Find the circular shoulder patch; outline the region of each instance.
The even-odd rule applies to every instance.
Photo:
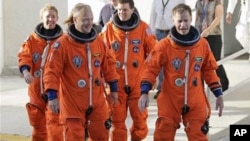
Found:
[[[58,49],[60,46],[60,42],[58,41],[54,43],[53,47],[54,49]]]

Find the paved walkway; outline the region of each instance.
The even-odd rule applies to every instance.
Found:
[[[220,119],[217,115],[217,111],[213,110],[212,115],[210,119],[210,126],[211,126],[209,134],[210,141],[229,141],[229,125],[238,123],[245,124],[250,124],[250,97],[249,93],[250,89],[250,63],[246,60],[234,60],[224,64],[230,81],[230,89],[226,92],[224,94],[225,107],[223,116]],[[28,123],[27,116],[25,109],[25,105],[28,100],[27,91],[27,86],[22,79],[18,76],[0,76],[0,97],[1,101],[0,106],[1,110],[0,117],[0,133],[15,134],[27,136],[30,136],[31,132],[31,128]],[[157,117],[157,109],[155,100],[152,98],[154,91],[152,91],[149,112],[148,124],[150,129],[148,136],[144,141],[152,141],[153,133],[154,129],[155,121]],[[183,141],[187,140],[182,125],[176,135],[176,141]],[[213,109],[215,104],[214,98],[212,94],[209,94],[209,98]],[[127,124],[129,125],[131,121],[130,117],[128,117]]]

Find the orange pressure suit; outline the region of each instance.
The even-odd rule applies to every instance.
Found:
[[[96,31],[92,29],[89,35],[93,35],[88,39],[78,37],[74,32],[74,25],[70,25],[68,29],[68,34],[63,35],[54,45],[53,50],[46,65],[44,77],[44,82],[46,91],[52,89],[57,91],[60,96],[60,119],[64,125],[65,141],[83,141],[85,134],[84,130],[87,128],[89,136],[89,140],[94,141],[108,141],[109,135],[109,128],[105,126],[105,122],[107,122],[109,118],[109,110],[104,93],[104,88],[102,85],[102,72],[106,82],[117,81],[119,77],[115,70],[115,58],[109,52],[102,39],[98,36]]]
[[[26,107],[28,114],[30,124],[33,126],[32,137],[32,141],[62,141],[63,139],[62,127],[59,123],[59,115],[53,114],[49,107],[48,109],[46,106],[47,105],[46,100],[41,97],[41,93],[40,80],[41,73],[40,69],[41,65],[42,57],[41,57],[46,46],[50,47],[50,46],[57,38],[61,36],[63,32],[60,26],[56,24],[55,34],[50,36],[42,34],[42,24],[39,24],[35,29],[35,30],[22,45],[20,50],[18,54],[18,64],[21,72],[22,67],[26,67],[32,75],[33,73],[34,81],[28,86],[28,94],[31,100],[26,105]]]
[[[147,62],[147,67],[142,76],[142,83],[148,82],[153,85],[156,77],[162,67],[164,68],[164,80],[162,84],[162,89],[161,93],[157,99],[158,113],[154,135],[154,141],[173,141],[176,131],[179,127],[179,123],[181,122],[181,116],[187,135],[189,141],[207,141],[206,133],[208,128],[207,121],[210,115],[210,107],[205,94],[203,80],[207,83],[209,87],[213,90],[218,88],[221,89],[218,78],[215,72],[217,65],[206,39],[200,38],[197,30],[192,26],[190,34],[194,34],[193,40],[189,41],[183,41],[175,37],[174,27],[170,30],[170,35],[159,42],[155,47]],[[184,112],[185,88],[185,82],[187,82],[187,104],[190,109]],[[185,67],[188,67],[188,74],[187,79],[185,79]],[[189,57],[189,66],[185,66],[187,54]]]
[[[111,139],[112,137],[112,141],[127,141],[127,128],[125,122],[127,116],[127,112],[128,108],[129,108],[133,123],[130,129],[131,136],[131,140],[139,141],[146,137],[148,132],[147,121],[147,110],[143,113],[140,112],[138,106],[138,102],[140,95],[140,87],[141,75],[144,62],[147,56],[150,52],[156,43],[156,37],[151,33],[151,29],[145,22],[140,20],[139,16],[137,14],[133,13],[129,22],[133,21],[131,25],[121,25],[117,14],[114,17],[112,21],[107,24],[103,33],[101,33],[102,36],[107,45],[112,48],[116,56],[116,69],[120,77],[118,84],[118,92],[120,104],[115,104],[113,107],[112,125],[113,129]]]

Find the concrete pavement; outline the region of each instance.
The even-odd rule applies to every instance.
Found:
[[[242,124],[250,124],[250,97],[249,93],[250,89],[250,63],[246,60],[233,60],[224,64],[228,76],[230,81],[230,89],[224,93],[225,108],[223,116],[219,118],[217,115],[217,111],[214,110],[215,100],[212,94],[208,94],[210,101],[211,105],[213,109],[211,118],[210,119],[210,126],[209,137],[210,141],[229,141],[229,125],[241,123]],[[0,133],[15,134],[27,136],[31,136],[31,128],[28,122],[27,113],[26,115],[25,105],[28,100],[27,91],[27,86],[24,82],[23,79],[18,76],[1,76],[0,79],[0,103],[1,108],[0,123]],[[154,91],[152,91],[150,104],[149,109],[149,113],[148,124],[150,129],[148,136],[144,141],[152,141],[155,122],[157,115],[157,109],[155,100],[152,98]],[[181,124],[181,128],[177,130],[176,141],[183,141],[187,140],[183,127]],[[127,124],[130,125],[131,121],[130,117],[128,116]]]

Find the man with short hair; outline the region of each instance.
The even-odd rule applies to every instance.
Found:
[[[101,35],[108,47],[112,49],[116,57],[116,70],[120,76],[120,80],[118,82],[118,90],[119,102],[113,106],[113,112],[112,121],[113,129],[111,137],[111,141],[127,141],[127,129],[125,121],[126,121],[128,110],[129,110],[132,120],[132,125],[130,129],[131,141],[140,141],[146,137],[148,132],[147,121],[148,114],[147,111],[140,112],[138,108],[138,102],[140,95],[140,86],[141,74],[144,69],[144,62],[146,58],[156,43],[156,39],[149,26],[146,22],[142,21],[136,12],[134,12],[135,8],[133,0],[118,0],[117,11],[111,21],[107,23]]]
[[[150,22],[150,26],[152,30],[155,34],[157,38],[158,42],[159,41],[167,36],[170,30],[170,29],[173,25],[171,11],[176,5],[180,3],[184,3],[185,0],[153,0],[152,6],[151,9]],[[155,100],[161,92],[161,87],[164,76],[163,75],[163,69],[162,69],[158,77],[157,91],[154,97]]]
[[[203,81],[204,79],[208,86],[217,98],[216,101],[216,107],[219,111],[218,115],[222,117],[223,106],[224,108],[222,89],[218,77],[215,72],[218,66],[212,52],[206,39],[200,37],[200,34],[195,27],[191,26],[192,16],[191,8],[187,5],[183,4],[179,4],[173,8],[172,13],[174,23],[174,27],[171,28],[168,36],[157,43],[147,59],[145,68],[142,75],[141,88],[141,96],[138,105],[139,108],[143,113],[149,105],[149,98],[148,94],[154,83],[157,76],[162,68],[164,68],[164,75],[165,79],[163,81],[161,94],[157,97],[158,116],[154,133],[154,141],[173,141],[177,130],[180,126],[180,122],[183,122],[188,140],[193,141],[208,141],[207,135],[209,128],[209,122],[208,122],[211,112],[210,104],[205,94]]]

